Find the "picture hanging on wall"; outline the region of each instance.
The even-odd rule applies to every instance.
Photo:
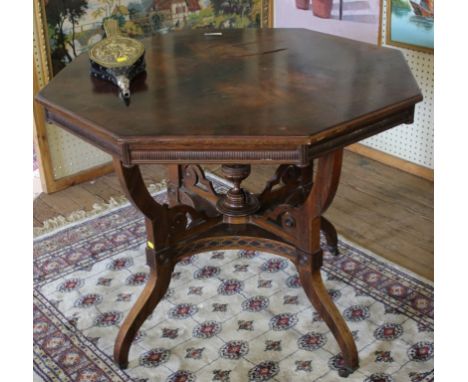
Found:
[[[381,5],[381,0],[276,0],[274,3],[274,26],[280,28],[304,28],[320,32],[369,43],[374,44],[379,44]]]
[[[45,4],[45,12],[53,73],[55,74],[80,54],[102,39],[104,34],[103,21],[110,18],[116,19],[122,32],[134,38],[142,38],[157,33],[165,33],[171,30],[179,29],[210,28],[216,29],[235,28],[257,28],[262,26],[262,12],[268,11],[268,0],[108,0],[43,0]]]
[[[33,49],[34,59],[34,95],[49,82],[51,78],[76,57],[88,51],[91,46],[102,39],[104,34],[103,21],[107,18],[117,19],[122,32],[134,38],[141,38],[158,33],[164,33],[175,29],[194,28],[254,28],[268,26],[272,23],[271,0],[34,0],[34,45]],[[112,170],[112,165],[108,163],[75,173],[67,174],[57,178],[55,172],[56,165],[50,154],[53,150],[49,139],[53,126],[46,124],[41,108],[35,106],[34,113],[37,145],[41,176],[45,192],[54,192],[74,184],[106,174]]]
[[[387,23],[386,44],[391,45],[428,52],[432,52],[434,47],[434,0],[388,0],[387,5]]]

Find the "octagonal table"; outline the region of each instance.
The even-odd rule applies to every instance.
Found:
[[[145,39],[147,71],[132,82],[130,104],[123,103],[114,85],[90,77],[88,55],[81,55],[65,68],[38,94],[37,99],[44,107],[48,119],[112,155],[116,171],[126,195],[145,217],[147,233],[147,261],[150,268],[150,276],[146,286],[121,327],[115,344],[114,357],[120,367],[127,367],[129,349],[137,331],[167,291],[175,264],[187,256],[213,249],[239,248],[266,251],[288,258],[296,265],[302,285],[310,301],[330,328],[342,351],[344,363],[339,375],[346,376],[358,367],[358,353],[351,333],[327,292],[320,275],[322,260],[320,232],[324,233],[329,250],[338,253],[336,231],[331,223],[322,216],[331,203],[338,186],[344,146],[403,123],[412,123],[415,104],[422,99],[421,93],[400,51],[371,45],[300,29],[226,30],[208,34],[202,31],[180,31]],[[139,164],[160,163],[167,164],[169,205],[161,205],[151,197],[142,180]],[[251,164],[277,164],[277,170],[262,192],[255,195],[242,188],[241,183],[249,174]],[[205,175],[200,164],[219,163],[232,185],[227,194],[219,194]]]

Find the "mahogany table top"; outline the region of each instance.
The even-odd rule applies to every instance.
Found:
[[[126,105],[118,96],[117,86],[89,76],[90,65],[87,54],[82,54],[52,79],[36,98],[45,107],[47,118],[127,163],[186,161],[221,162],[229,161],[306,163],[309,158],[362,139],[399,124],[412,122],[415,104],[422,99],[421,93],[401,52],[302,29],[244,29],[219,31],[221,35],[206,35],[204,30],[178,31],[145,39],[147,72],[132,80],[130,105]]]

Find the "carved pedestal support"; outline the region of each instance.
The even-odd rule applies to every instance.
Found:
[[[150,277],[146,286],[121,327],[114,347],[114,360],[124,369],[128,364],[128,355],[131,344],[138,330],[148,316],[156,307],[166,292],[170,282],[170,276],[176,263],[189,254],[224,248],[252,249],[269,251],[289,259],[296,265],[302,285],[311,303],[323,318],[337,340],[343,355],[345,366],[338,372],[342,376],[346,376],[358,367],[358,354],[350,331],[330,297],[321,279],[322,251],[320,245],[320,233],[322,229],[331,249],[337,248],[337,238],[335,228],[322,215],[331,203],[338,185],[342,158],[342,150],[337,150],[318,158],[315,178],[312,165],[302,168],[290,165],[281,165],[260,196],[252,195],[241,187],[241,183],[250,173],[250,165],[222,165],[223,174],[234,184],[225,195],[219,195],[198,165],[170,165],[169,170],[169,182],[168,195],[170,206],[157,203],[147,191],[137,166],[124,167],[118,159],[114,161],[115,168],[127,197],[145,215],[147,232],[147,261],[150,268]]]
[[[247,216],[256,212],[260,206],[257,197],[251,194],[240,186],[242,181],[249,176],[251,169],[250,165],[223,165],[222,170],[225,177],[234,183],[234,186],[224,195],[220,198],[216,206],[219,212],[225,215],[234,217],[241,216]]]

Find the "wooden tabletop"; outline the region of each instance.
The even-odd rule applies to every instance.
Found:
[[[306,163],[309,159],[337,147],[349,144],[399,124],[412,122],[415,104],[422,99],[421,93],[400,51],[371,45],[302,29],[244,29],[219,31],[220,35],[207,35],[201,30],[171,32],[165,35],[157,35],[145,40],[147,71],[132,81],[130,105],[126,105],[118,96],[117,86],[89,76],[90,65],[87,54],[82,54],[58,74],[37,96],[37,100],[44,105],[49,119],[127,163],[186,161],[215,162],[238,161]]]

